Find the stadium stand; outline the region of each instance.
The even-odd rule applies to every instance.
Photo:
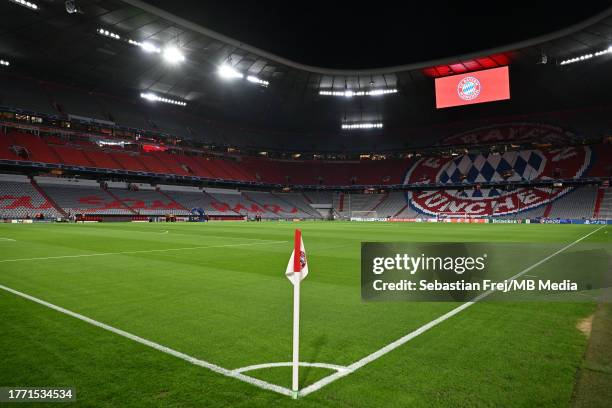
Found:
[[[14,149],[14,143],[7,136],[1,128],[0,131],[0,159],[15,160],[19,160],[19,157]]]
[[[210,205],[212,197],[206,194],[200,189],[196,187],[184,186],[160,185],[160,191],[162,191],[173,200],[181,204],[185,208],[190,211],[193,210],[202,209],[207,215],[222,216],[224,215],[239,214],[229,209],[222,211]]]
[[[82,214],[111,215],[128,215],[133,213],[124,204],[110,196],[107,192],[100,188],[99,183],[93,180],[77,180],[61,178],[47,177],[36,177],[36,181],[53,200],[56,203],[67,213],[71,215]]]
[[[352,212],[359,211],[373,211],[377,207],[380,202],[386,198],[386,194],[360,194],[348,193],[344,195],[344,203],[343,210],[339,212],[342,215],[346,215],[350,217]]]
[[[149,172],[150,170],[138,159],[137,154],[132,155],[127,153],[116,153],[112,152],[108,154],[124,169],[129,171],[142,172]]]
[[[597,218],[608,219],[612,219],[612,188],[608,187],[608,188],[603,189],[603,195],[597,216]]]
[[[352,162],[287,161],[270,160],[259,158],[243,157],[244,167],[249,170],[256,180],[279,184],[308,185],[346,185],[361,184],[365,185],[384,184],[399,184],[412,162],[408,160],[387,160]]]
[[[107,182],[108,189],[101,188],[98,182],[93,180],[50,177],[36,177],[30,181],[26,176],[5,174],[0,176],[0,193],[2,198],[1,217],[6,218],[27,218],[41,212],[45,217],[57,217],[76,214],[99,215],[189,215],[192,209],[202,209],[207,215],[224,216],[245,215],[250,218],[258,215],[267,219],[309,218],[319,219],[325,216],[315,206],[334,204],[335,214],[346,219],[355,211],[375,211],[376,216],[382,218],[392,217],[409,219],[437,216],[436,211],[427,213],[420,210],[412,198],[415,193],[393,192],[382,194],[368,194],[332,192],[324,191],[276,193],[272,192],[211,188],[200,189],[196,187],[164,185],[156,187],[143,183]],[[612,188],[600,189],[595,186],[573,187],[558,195],[551,189],[547,190],[552,200],[531,208],[528,204],[511,213],[497,212],[494,207],[489,213],[479,213],[480,216],[491,216],[504,219],[528,218],[573,219],[595,218],[612,219]],[[450,196],[461,196],[465,191],[448,189],[442,191]],[[488,191],[484,188],[483,197],[471,197],[472,202],[487,200]],[[598,196],[601,201],[597,209]]]
[[[308,191],[303,193],[303,194],[308,202],[314,204],[333,204],[333,193],[330,191]]]
[[[420,218],[424,218],[423,214],[416,211],[408,204],[403,207],[400,211],[393,215],[393,217],[400,218],[411,219]]]
[[[57,155],[42,138],[28,133],[13,131],[7,134],[9,141],[13,143],[14,146],[18,146],[24,149],[27,153],[26,159],[31,161],[49,163],[62,163]]]
[[[406,200],[406,196],[404,192],[390,192],[386,197],[379,205],[374,208],[374,209],[380,217],[391,217],[400,216],[401,212],[406,209],[408,204]],[[407,218],[411,218],[409,213],[407,213],[402,215]]]
[[[37,214],[43,214],[45,218],[56,218],[62,215],[47,198],[37,190],[26,176],[18,175],[10,175],[0,174],[0,217],[21,219],[26,218],[33,218]]]
[[[269,213],[272,213],[281,218],[311,218],[316,215],[303,209],[305,207],[301,203],[297,205],[292,205],[288,202],[273,194],[268,192],[248,191],[241,191],[244,198],[257,204]]]
[[[587,186],[583,187],[579,187],[568,193],[562,198],[553,202],[550,213],[546,216],[549,218],[578,219],[583,218],[591,218],[595,208],[595,202],[597,194],[597,188],[593,186]]]
[[[306,214],[303,218],[321,218],[321,214],[315,209],[311,206],[302,193],[271,193],[272,195],[277,197],[281,200],[287,203],[291,206],[297,208],[301,212]]]
[[[544,151],[538,150],[509,151],[501,154],[468,154],[453,158],[437,158],[441,167],[434,169],[424,166],[425,160],[399,159],[353,161],[348,162],[283,160],[247,156],[226,158],[189,155],[180,149],[173,149],[172,153],[160,151],[147,152],[141,151],[133,143],[128,149],[117,146],[102,148],[87,140],[67,140],[52,136],[43,137],[20,131],[11,130],[8,134],[0,133],[0,159],[21,160],[71,166],[92,167],[181,176],[195,176],[212,179],[245,182],[259,182],[282,185],[306,185],[327,186],[420,184],[433,181],[444,184],[465,184],[487,182],[533,181],[554,178],[579,178],[584,176],[609,177],[612,170],[606,159],[611,147],[605,145]],[[562,157],[563,163],[557,165],[556,156]]]
[[[183,206],[175,201],[171,198],[162,194],[153,187],[144,185],[132,185],[124,186],[120,184],[109,185],[108,193],[117,198],[122,203],[128,207],[138,215],[164,215],[168,214],[181,215],[189,215],[189,211]]]
[[[205,188],[204,191],[211,196],[210,206],[220,211],[232,211],[244,215],[251,216],[260,215],[264,218],[274,219],[283,218],[278,214],[265,208],[263,204],[258,203],[245,197],[241,192],[237,190],[221,189]]]
[[[64,164],[79,166],[92,167],[94,166],[92,162],[85,156],[81,150],[70,147],[57,145],[59,146],[51,146],[51,148],[55,154],[59,157],[60,161]]]
[[[83,152],[83,153],[95,167],[103,168],[108,169],[122,169],[121,165],[109,154],[103,151],[93,150],[89,150]]]

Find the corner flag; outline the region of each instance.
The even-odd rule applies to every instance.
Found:
[[[292,372],[292,385],[293,397],[297,399],[299,387],[298,379],[299,361],[299,344],[300,286],[301,281],[308,275],[308,265],[304,246],[301,234],[301,230],[296,229],[294,239],[294,249],[290,258],[285,274],[292,283],[294,288],[293,327],[293,349]]]
[[[308,265],[304,246],[300,229],[295,230],[294,245],[294,249],[289,260],[285,274],[290,281],[295,285],[295,283],[302,280],[308,275]]]

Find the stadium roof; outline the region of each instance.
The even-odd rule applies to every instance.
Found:
[[[305,133],[339,133],[342,122],[385,122],[385,132],[404,128],[482,116],[512,114],[606,103],[611,80],[609,74],[610,53],[583,63],[560,65],[560,61],[606,49],[612,45],[612,8],[568,28],[525,41],[469,54],[393,67],[362,70],[331,69],[301,64],[243,43],[139,0],[77,0],[78,13],[68,14],[62,2],[31,0],[40,7],[35,11],[12,2],[1,3],[0,57],[11,62],[11,72],[40,79],[71,84],[88,90],[109,93],[132,99],[139,99],[140,94],[151,92],[163,97],[186,102],[188,111],[207,118],[275,131],[297,131]],[[512,101],[436,111],[434,107],[433,77],[510,64],[511,68]],[[144,52],[141,45],[148,41],[160,50],[170,46],[175,47],[184,55],[184,62],[169,65],[159,52]],[[319,91],[354,92],[397,88],[397,94],[350,98],[319,95]],[[239,80],[225,80],[218,75],[219,67],[226,64],[245,76]],[[247,81],[249,74],[259,79],[259,84]],[[261,86],[261,81],[269,81],[269,86]]]

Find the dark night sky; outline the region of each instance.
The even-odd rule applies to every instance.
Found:
[[[283,2],[221,0],[146,0],[152,4],[218,32],[270,52],[298,62],[331,68],[373,68],[404,64],[458,55],[503,45],[551,32],[581,21],[611,6],[611,1],[590,0],[582,2],[572,2],[534,0],[525,5],[502,0],[485,2],[447,1],[437,0],[431,1],[375,2],[307,1],[287,0]]]

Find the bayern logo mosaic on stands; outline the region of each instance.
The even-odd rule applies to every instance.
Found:
[[[457,87],[457,92],[459,97],[463,100],[467,101],[472,100],[476,98],[480,95],[481,91],[481,83],[477,78],[472,76],[468,76],[460,80]]]
[[[570,191],[571,187],[558,188],[542,187],[519,187],[508,191],[500,188],[486,187],[461,189],[462,184],[475,185],[507,180],[520,182],[528,180],[533,181],[555,178],[569,179],[581,176],[589,166],[591,159],[591,149],[587,147],[570,147],[545,151],[537,150],[513,151],[497,154],[481,153],[445,158],[425,158],[418,161],[407,174],[404,184],[431,184],[438,183],[450,186],[446,189],[409,192],[412,204],[418,211],[428,214],[435,214],[441,212],[453,212],[484,216],[510,214],[545,205]]]

